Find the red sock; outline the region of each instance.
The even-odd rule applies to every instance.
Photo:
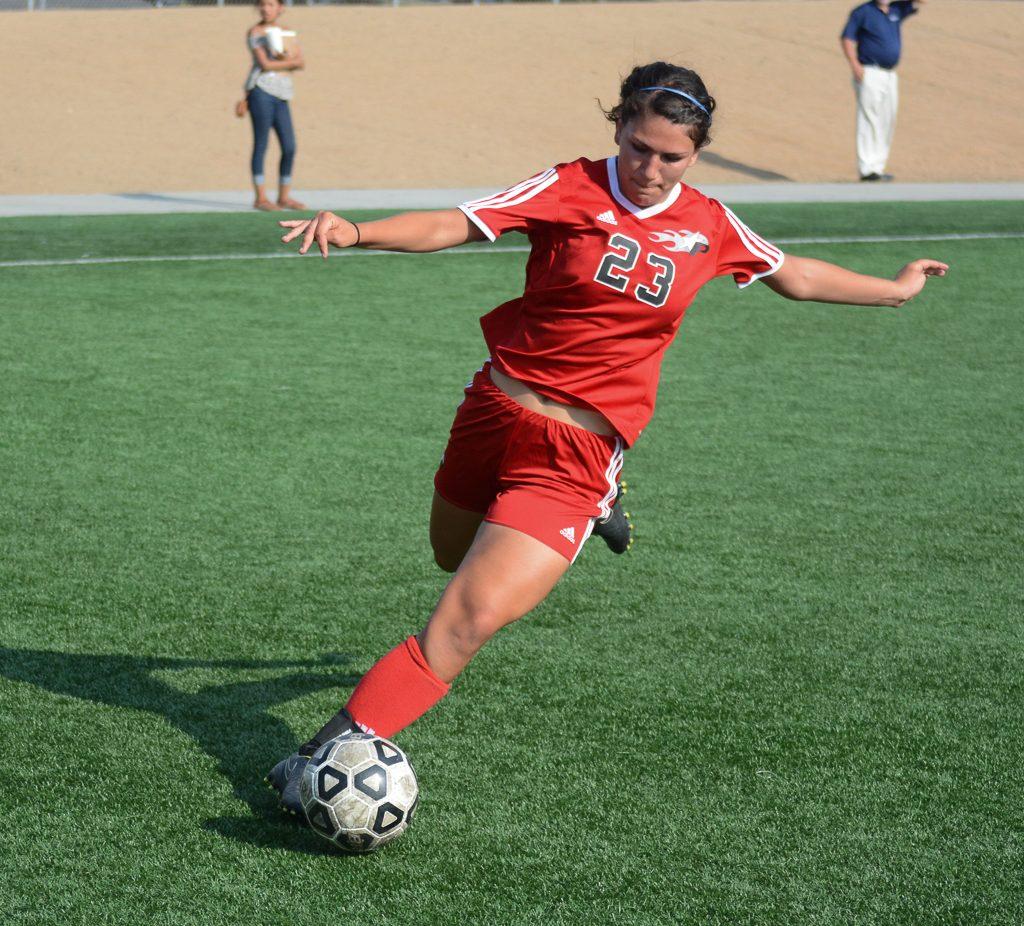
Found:
[[[451,686],[436,676],[429,666],[414,636],[410,636],[374,664],[357,685],[345,707],[348,713],[358,725],[382,737],[389,738],[424,714],[449,692]]]

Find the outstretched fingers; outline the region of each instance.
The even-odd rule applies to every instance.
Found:
[[[312,220],[282,220],[278,222],[279,226],[292,229],[281,238],[283,243],[287,243],[293,240],[294,238],[303,233]]]
[[[329,245],[328,234],[335,224],[335,216],[328,212],[319,212],[313,219],[280,221],[278,225],[292,229],[282,237],[282,242],[287,243],[302,235],[302,242],[299,249],[300,254],[306,254],[315,239],[323,258],[327,259]]]
[[[895,304],[901,305],[918,295],[925,287],[928,277],[932,276],[941,277],[946,275],[950,265],[943,262],[931,259],[919,259],[909,263],[899,272],[895,278],[900,291],[900,301]]]
[[[914,270],[932,276],[943,276],[949,270],[949,264],[932,259],[920,259],[912,262],[908,265],[908,269]]]
[[[323,258],[327,259],[329,251],[327,234],[329,226],[328,222],[322,219],[318,221],[315,236]]]
[[[299,250],[299,254],[306,254],[313,241],[317,240],[323,257],[327,258],[327,248],[326,241],[322,239],[323,231],[321,226],[324,224],[324,213],[318,213],[316,217],[309,222],[302,236],[302,244]]]

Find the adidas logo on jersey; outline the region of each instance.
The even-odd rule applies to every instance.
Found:
[[[617,221],[611,210],[600,213],[596,218],[597,221],[612,225],[618,225]]]
[[[575,532],[574,527],[570,526],[559,531],[560,534],[567,539],[570,543],[575,544]]]

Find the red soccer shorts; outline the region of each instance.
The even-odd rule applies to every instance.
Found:
[[[523,408],[491,382],[488,364],[475,375],[457,412],[442,461],[435,477],[435,489],[446,501],[462,509],[483,513],[487,521],[516,529],[546,544],[571,562],[575,560],[591,532],[595,518],[607,516],[616,496],[617,478],[623,464],[623,446],[620,438],[600,435]]]

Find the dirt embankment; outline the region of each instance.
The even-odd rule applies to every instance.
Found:
[[[378,8],[294,7],[283,20],[300,33],[309,68],[298,76],[293,108],[299,143],[295,185],[300,188],[413,188],[505,185],[559,160],[610,153],[612,139],[595,101],[613,102],[620,77],[635,63],[660,58],[688,64],[701,72],[720,105],[709,154],[690,174],[694,182],[831,181],[854,179],[852,90],[836,37],[854,0],[707,0],[697,3],[524,5]],[[248,8],[0,13],[7,40],[0,68],[5,93],[5,130],[0,135],[0,193],[67,193],[244,189],[248,183],[249,125],[231,114],[249,63],[243,34],[257,16]],[[890,168],[902,181],[1024,180],[1024,65],[1024,4],[1007,0],[941,0],[904,24],[900,119]],[[272,144],[267,177],[276,176],[276,150]]]

